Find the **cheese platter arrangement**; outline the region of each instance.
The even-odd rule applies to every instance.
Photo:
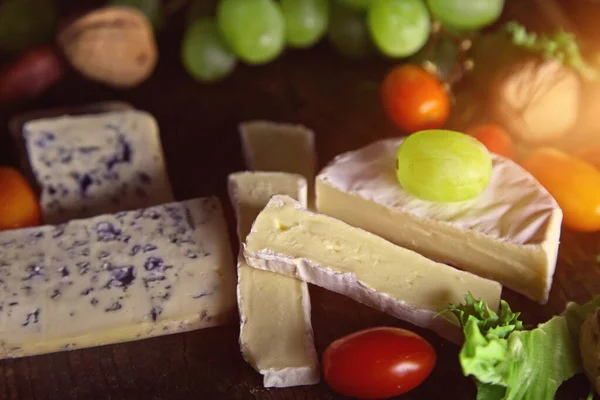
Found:
[[[337,0],[335,5],[306,0],[304,9],[325,17],[312,40],[299,41],[296,1],[221,0],[210,19],[197,1],[190,8],[179,60],[162,43],[178,41],[181,33],[138,2],[117,1],[64,23],[46,66],[62,68],[35,95],[14,89],[27,83],[21,58],[0,75],[0,177],[0,398],[13,399],[419,399],[593,399],[600,391],[600,266],[600,174],[594,145],[566,145],[560,140],[526,140],[526,135],[543,135],[528,118],[510,124],[493,111],[470,114],[457,81],[470,71],[469,47],[500,36],[531,56],[554,49],[549,59],[574,73],[579,83],[591,78],[590,65],[575,62],[580,53],[571,37],[535,35],[513,22],[491,33],[458,38],[450,27],[463,22],[436,0]],[[269,9],[271,29],[281,7],[286,46],[296,49],[312,46],[324,35],[341,54],[352,55],[353,49],[340,47],[332,27],[341,7],[369,32],[369,50],[400,58],[415,56],[399,66],[378,58],[363,64],[332,54],[320,44],[306,53],[291,51],[275,61],[281,47],[252,48],[230,20]],[[382,27],[401,1],[418,14],[412,47],[398,47]],[[437,53],[448,37],[461,46],[459,67],[446,71]],[[487,1],[489,16],[474,16],[470,23],[485,27],[498,20],[504,1]],[[490,95],[511,102],[511,78],[500,74]],[[197,57],[209,47],[223,64],[220,73]],[[164,16],[180,7],[167,0],[160,6]],[[143,53],[136,68],[133,43],[139,40]],[[119,31],[116,48],[104,40]],[[477,104],[477,89],[471,89],[469,105]],[[28,0],[9,0],[7,4],[25,4]],[[90,64],[89,51],[101,61]]]

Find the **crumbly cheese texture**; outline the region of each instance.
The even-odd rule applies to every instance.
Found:
[[[359,150],[340,155],[318,175],[316,182],[317,198],[317,209],[321,212],[378,235],[396,244],[416,251],[426,256],[496,281],[541,303],[547,302],[556,264],[562,218],[562,211],[552,197],[534,178],[515,163],[499,156],[492,155],[493,171],[490,185],[476,198],[465,202],[445,203],[424,201],[410,194],[398,183],[395,171],[396,151],[402,139],[391,139],[377,142]]]
[[[62,117],[34,120],[24,124],[23,131],[30,165],[40,190],[40,200],[45,222],[49,224],[59,224],[75,218],[84,218],[126,210],[132,210],[170,202],[174,200],[166,169],[156,120],[147,113],[135,110],[127,110],[91,115]]]
[[[271,272],[252,268],[248,266],[241,252],[238,261],[238,280],[237,291],[239,312],[241,317],[240,336],[240,343],[243,356],[257,371],[264,375],[264,387],[284,387],[314,384],[319,381],[320,375],[318,358],[314,344],[314,337],[311,322],[311,309],[308,288],[305,282]],[[238,237],[243,241],[247,236],[256,217],[274,194],[286,194],[306,204],[307,188],[306,180],[301,175],[272,172],[241,172],[229,175],[229,193],[238,221]]]
[[[442,336],[455,341],[460,340],[461,334],[457,326],[441,318],[432,318],[436,313],[444,309],[450,304],[459,304],[465,295],[470,292],[477,298],[484,299],[493,310],[498,307],[502,285],[430,260],[417,253],[395,245],[375,235],[330,217],[307,211],[297,202],[286,196],[274,196],[257,218],[244,246],[244,254],[250,266],[292,276],[342,294],[419,326],[432,329]]]
[[[316,153],[314,143],[314,132],[301,125],[277,123],[266,121],[249,121],[239,125],[243,151],[247,167],[252,170],[263,171],[276,171],[300,174],[308,181],[308,203],[313,204],[314,190],[313,186],[316,166]]]
[[[235,313],[235,270],[226,225],[219,201],[214,198],[203,198],[70,222],[66,224],[0,232],[0,358],[18,357],[122,342],[213,326],[229,322]]]

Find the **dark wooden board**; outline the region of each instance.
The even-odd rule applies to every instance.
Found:
[[[59,107],[75,107],[102,101],[124,101],[153,114],[158,120],[170,177],[178,200],[216,193],[224,203],[232,230],[234,221],[226,194],[226,178],[229,173],[244,169],[236,124],[247,119],[270,119],[276,121],[301,123],[315,130],[319,163],[321,167],[337,154],[357,148],[379,138],[400,135],[384,116],[379,104],[379,82],[391,63],[378,59],[359,61],[347,60],[337,56],[324,44],[308,51],[291,51],[271,64],[260,67],[239,66],[232,77],[221,83],[205,85],[194,82],[179,65],[179,37],[182,27],[169,27],[161,38],[161,61],[152,78],[138,88],[126,91],[116,91],[84,80],[73,74],[34,103],[0,110],[0,164],[19,164],[8,130],[9,117],[25,111]],[[242,360],[238,346],[238,326],[233,325],[135,342],[13,360],[0,360],[0,399],[119,399],[167,400],[228,399],[286,400],[297,399],[342,399],[323,382],[315,386],[284,389],[263,389],[261,376]],[[423,385],[401,398],[406,399],[474,399],[475,391],[472,382],[462,376],[457,358],[458,348],[434,335],[323,289],[311,287],[313,323],[319,354],[336,338],[366,327],[384,325],[408,328],[421,334],[434,345],[438,354],[438,362],[431,376]],[[567,301],[585,302],[600,291],[600,267],[595,260],[600,248],[600,234],[580,234],[564,231],[556,276],[549,303],[543,307],[505,289],[503,297],[531,323],[541,322],[562,311]],[[559,399],[575,399],[589,394],[589,385],[584,377],[580,376],[562,386]]]

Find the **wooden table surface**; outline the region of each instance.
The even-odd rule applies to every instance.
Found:
[[[315,131],[319,165],[323,166],[337,154],[358,148],[380,138],[400,135],[383,115],[378,98],[378,85],[390,63],[381,60],[353,61],[336,56],[325,43],[307,51],[291,51],[268,66],[256,67],[239,66],[231,77],[222,83],[207,85],[194,82],[180,66],[178,51],[180,28],[168,28],[160,40],[161,61],[152,78],[141,86],[130,91],[116,91],[86,81],[73,74],[38,100],[15,108],[0,110],[0,164],[17,164],[6,130],[10,116],[21,111],[62,106],[77,106],[104,100],[123,100],[153,114],[158,120],[170,177],[178,200],[214,194],[222,199],[232,229],[234,221],[226,194],[226,176],[244,168],[237,129],[238,122],[257,118],[304,124]],[[342,399],[323,382],[315,386],[283,389],[262,388],[262,377],[243,361],[238,346],[238,324],[128,343],[19,359],[0,361],[0,399],[163,399],[167,400],[206,399]],[[319,354],[336,338],[367,327],[384,325],[408,328],[422,335],[434,345],[438,354],[438,362],[431,376],[418,388],[402,397],[406,399],[475,399],[474,384],[462,375],[457,359],[458,347],[434,335],[341,296],[316,287],[311,287],[313,327]],[[586,302],[600,291],[600,268],[596,261],[600,248],[600,234],[574,234],[565,230],[562,236],[558,265],[549,303],[543,307],[505,288],[503,296],[530,323],[541,322],[562,311],[567,301]],[[589,385],[584,377],[578,376],[561,387],[558,399],[576,399],[589,393]]]

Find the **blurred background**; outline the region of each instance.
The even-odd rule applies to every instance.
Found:
[[[268,111],[246,100],[255,97],[273,104],[273,115],[303,120],[301,102],[326,103],[320,113],[336,115],[342,105],[350,113],[360,112],[371,127],[389,135],[409,134],[418,129],[443,126],[475,134],[492,150],[519,160],[533,148],[551,145],[595,164],[600,158],[600,120],[595,114],[600,101],[600,33],[596,26],[600,12],[599,0],[481,0],[475,1],[407,0],[403,9],[394,8],[393,2],[369,0],[257,0],[255,6],[246,7],[240,0],[87,0],[4,0],[0,2],[0,120],[5,130],[10,116],[24,110],[58,105],[75,106],[86,102],[111,99],[126,100],[166,118],[187,110],[211,119],[210,108],[220,109],[214,118],[228,121],[245,117],[269,117]],[[396,71],[403,65],[417,65],[427,72],[415,88],[405,84],[409,71]],[[5,134],[0,141],[1,162],[13,164],[10,140]],[[167,95],[172,98],[171,107],[158,102]],[[349,134],[349,145],[363,145]]]

